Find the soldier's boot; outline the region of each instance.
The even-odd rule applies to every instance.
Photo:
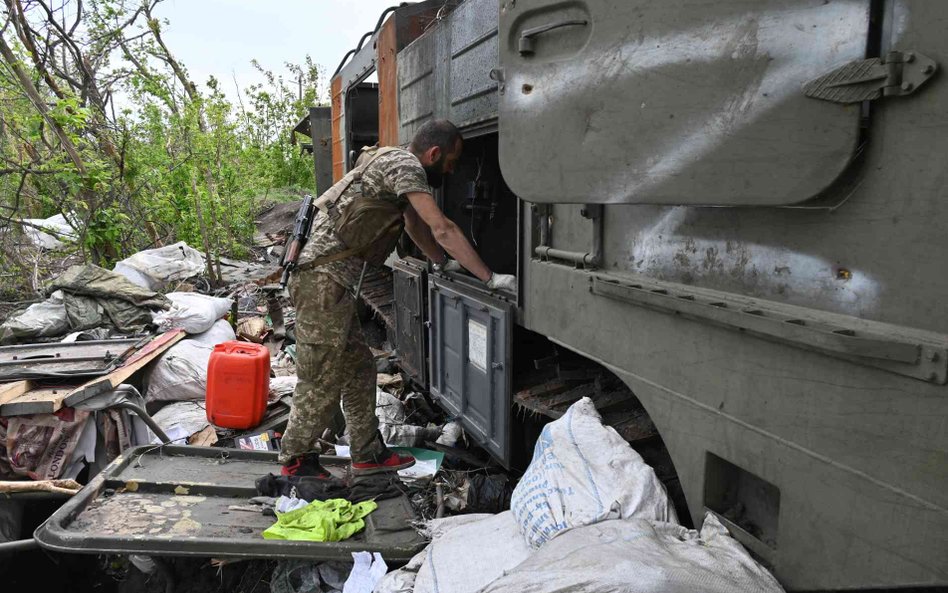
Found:
[[[355,476],[361,476],[387,472],[395,472],[413,466],[416,461],[414,457],[410,455],[402,455],[383,447],[380,453],[373,455],[370,460],[362,462],[352,462],[352,474]]]
[[[324,480],[328,480],[332,478],[330,472],[319,463],[319,453],[307,453],[290,458],[281,468],[281,475],[288,476],[309,477]]]

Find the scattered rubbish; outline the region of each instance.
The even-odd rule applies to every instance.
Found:
[[[534,548],[538,548],[563,530],[614,518],[641,518],[678,523],[677,517],[664,488],[652,469],[641,457],[614,429],[603,425],[591,399],[583,398],[568,408],[563,417],[546,425],[537,442],[531,462],[512,495],[511,508],[525,540]]]
[[[436,439],[435,443],[449,447],[454,447],[463,435],[463,429],[459,423],[451,421],[444,425],[441,430],[441,435]]]
[[[151,290],[159,290],[170,282],[184,280],[199,274],[206,268],[203,256],[195,249],[190,247],[184,242],[179,242],[174,244],[159,248],[141,251],[124,260],[116,263],[113,270],[122,275],[135,284]]]
[[[285,397],[293,395],[298,379],[297,375],[287,375],[283,376],[271,377],[269,384],[269,393],[268,398],[271,403],[279,400]]]
[[[212,446],[219,441],[215,427],[207,425],[204,429],[188,438],[187,444],[193,446]]]
[[[281,434],[272,430],[269,430],[258,435],[246,436],[235,439],[236,448],[247,450],[255,450],[276,451],[280,450],[280,441]]]
[[[292,376],[296,376],[297,372],[295,360],[295,352],[296,354],[295,344],[289,344],[281,351],[276,354],[271,356],[271,371],[275,377]]]
[[[408,454],[414,457],[416,462],[413,466],[397,471],[398,475],[405,480],[429,480],[435,476],[440,469],[444,459],[444,453],[420,448],[396,446],[386,443],[390,448],[396,452]],[[351,455],[349,446],[339,444],[335,446],[336,455],[348,459]]]
[[[374,501],[367,501],[355,504],[343,499],[332,499],[324,501],[315,500],[304,507],[287,513],[277,513],[277,521],[263,532],[263,538],[270,539],[322,542],[333,542],[347,539],[362,530],[365,525],[364,518],[379,507]]]
[[[190,334],[200,334],[207,331],[219,320],[228,314],[233,303],[232,299],[219,298],[192,292],[173,292],[166,295],[171,303],[169,310],[159,312],[152,315],[152,321],[160,330],[183,329]]]
[[[269,329],[264,318],[260,317],[245,317],[237,323],[236,333],[239,338],[255,343],[261,344],[265,341],[266,335]]]
[[[278,562],[271,576],[270,587],[271,593],[342,593],[346,577],[350,573],[351,567],[347,562],[333,562],[315,563],[304,560],[285,560]]]
[[[129,556],[129,561],[140,571],[144,574],[150,575],[157,571],[157,564],[155,560],[149,556],[133,554]]]
[[[483,513],[498,513],[510,508],[510,501],[513,490],[514,484],[506,474],[495,474],[487,475],[480,473],[463,473],[460,482],[454,491],[445,494],[444,501],[447,508],[454,512]]]
[[[740,543],[733,539],[713,515],[708,512],[700,533],[672,523],[635,519],[611,520],[567,530],[545,544],[528,558],[483,589],[484,593],[521,593],[526,590],[542,593],[610,593],[616,591],[631,593],[651,593],[657,591],[672,593],[730,593],[734,591],[753,591],[761,593],[780,593],[784,590],[769,572],[752,559]]]
[[[76,231],[63,214],[58,214],[45,219],[22,219],[22,228],[25,236],[37,247],[48,250],[54,250],[63,248],[68,244],[76,241]]]
[[[215,345],[206,368],[207,377],[206,406],[208,419],[217,426],[238,429],[247,429],[258,426],[266,412],[269,392],[270,352],[262,345],[236,341],[228,341]]]
[[[379,387],[376,392],[376,415],[379,420],[379,429],[385,443],[396,446],[413,447],[421,445],[426,441],[433,441],[439,438],[442,432],[439,427],[432,427],[418,426],[408,423],[407,416],[404,403],[397,397]]]
[[[25,481],[0,481],[0,493],[6,494],[24,492],[46,492],[70,495],[74,494],[82,488],[82,485],[72,479],[57,479],[53,480]]]
[[[147,401],[169,401],[204,400],[207,387],[207,366],[215,344],[236,338],[232,329],[226,321],[220,320],[204,333],[182,340],[171,348],[155,363],[146,371],[145,380],[147,386],[145,394]]]
[[[384,390],[397,394],[400,391],[404,384],[404,380],[400,374],[377,373],[377,380],[376,385]]]
[[[353,567],[343,587],[342,593],[372,593],[387,571],[388,567],[379,553],[361,552],[353,552]]]
[[[173,444],[186,444],[191,437],[200,433],[210,426],[206,416],[206,412],[202,403],[189,401],[181,401],[168,404],[151,416],[154,421],[168,437]],[[151,432],[150,443],[160,444],[161,440]]]

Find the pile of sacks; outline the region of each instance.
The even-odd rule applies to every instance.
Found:
[[[615,430],[604,425],[590,398],[575,403],[562,418],[547,425],[539,438],[530,467],[513,493],[510,510],[497,515],[466,515],[434,520],[427,525],[432,542],[403,568],[387,574],[376,589],[376,593],[613,593],[728,593],[736,591],[783,592],[781,586],[767,570],[758,564],[709,512],[700,533],[681,526],[661,482],[654,472]]]

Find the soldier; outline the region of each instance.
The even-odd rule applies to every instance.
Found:
[[[360,475],[399,470],[414,465],[414,458],[391,452],[382,441],[375,412],[376,374],[374,362],[357,320],[354,293],[368,256],[351,255],[353,238],[344,242],[340,236],[347,236],[339,222],[359,209],[369,212],[375,207],[392,208],[398,227],[386,236],[373,237],[369,249],[384,255],[392,252],[391,236],[398,237],[403,226],[410,238],[435,265],[453,271],[462,266],[493,289],[516,291],[516,277],[492,272],[477,254],[459,227],[445,216],[434,200],[431,188],[441,187],[444,175],[452,173],[462,151],[463,138],[454,125],[445,120],[428,122],[421,127],[407,149],[389,148],[363,153],[356,168],[362,171],[358,183],[343,179],[316,201],[323,204],[313,224],[311,237],[300,257],[300,264],[289,281],[290,294],[297,309],[296,329],[298,376],[289,422],[282,439],[281,459],[283,475],[330,477],[319,463],[316,438],[329,426],[340,399],[350,434],[353,475]],[[332,193],[338,194],[338,200],[329,203],[323,198]],[[355,235],[375,225],[362,223]]]

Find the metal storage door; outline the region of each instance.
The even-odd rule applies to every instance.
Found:
[[[808,200],[829,186],[850,163],[859,142],[860,104],[842,105],[805,96],[803,85],[849,62],[865,59],[870,40],[870,0],[775,0],[577,0],[500,0],[500,80],[500,160],[506,182],[519,197],[530,202],[641,203],[699,205],[781,205]]]
[[[511,308],[508,304],[435,276],[429,276],[430,336],[430,392],[444,409],[457,418],[474,439],[505,465],[509,465],[510,453],[509,441],[511,360]]]
[[[425,339],[426,335],[424,314],[425,282],[425,273],[420,264],[414,265],[403,260],[395,261],[393,268],[395,321],[395,347],[398,354],[401,368],[416,382],[427,389],[426,348]]]

